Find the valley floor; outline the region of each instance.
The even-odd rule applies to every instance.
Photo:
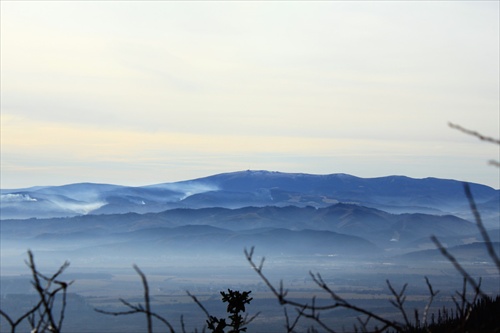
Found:
[[[279,285],[280,279],[289,291],[289,297],[309,303],[315,294],[318,304],[329,301],[328,296],[324,294],[312,280],[307,272],[319,272],[330,287],[347,300],[387,318],[398,317],[400,313],[388,302],[391,298],[386,279],[398,290],[408,282],[406,307],[409,314],[413,315],[413,309],[423,310],[430,296],[423,276],[428,277],[434,288],[441,291],[433,301],[432,312],[444,307],[453,308],[451,296],[462,287],[462,278],[446,260],[430,264],[412,263],[403,264],[394,262],[343,261],[338,258],[312,256],[308,257],[268,257],[264,266],[264,273],[274,285]],[[139,265],[148,278],[153,310],[168,319],[180,332],[180,319],[182,315],[188,332],[203,327],[206,318],[204,314],[186,293],[188,291],[197,296],[204,306],[214,315],[221,317],[225,315],[225,306],[220,300],[220,292],[228,289],[252,292],[253,302],[246,308],[250,315],[260,312],[259,316],[248,326],[248,332],[284,332],[285,318],[283,310],[264,283],[250,267],[242,255],[239,261],[216,262],[194,265],[176,265],[166,262],[146,263]],[[131,267],[83,267],[71,266],[60,279],[76,281],[71,287],[63,331],[69,333],[137,332],[145,329],[145,319],[140,315],[114,317],[96,313],[93,308],[115,311],[126,310],[118,299],[122,298],[134,304],[142,302],[142,285],[139,277]],[[1,286],[1,308],[8,313],[20,314],[35,298],[27,268],[2,267]],[[476,262],[465,263],[466,268],[477,277],[482,276],[482,289],[493,295],[500,294],[500,282],[497,270],[492,264]],[[337,310],[322,314],[334,329],[349,331],[357,321],[357,315],[347,310]],[[301,318],[298,331],[305,331],[312,323]],[[3,320],[0,332],[9,332]],[[292,309],[287,309],[290,316],[296,312]],[[158,329],[163,325],[159,322],[155,322]]]

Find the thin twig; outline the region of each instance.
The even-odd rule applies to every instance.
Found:
[[[42,304],[42,303],[41,299],[34,307],[22,315],[16,320],[15,321],[8,316],[1,308],[0,311],[0,315],[1,315],[8,321],[10,326],[11,326],[11,332],[14,333],[16,328],[24,319],[28,318],[38,310]]]
[[[152,317],[150,305],[149,287],[147,281],[146,277],[142,271],[141,271],[137,265],[133,265],[134,270],[136,271],[141,278],[143,284],[144,294],[145,308],[146,306],[145,312],[147,320],[148,333],[153,333],[152,324]]]
[[[200,308],[205,314],[209,320],[211,316],[210,315],[206,308],[203,306],[201,302],[197,299],[195,295],[193,295],[188,291],[186,291],[186,292]]]
[[[468,183],[463,183],[465,194],[468,200],[470,207],[471,211],[473,214],[478,228],[484,241],[486,247],[489,255],[495,264],[500,274],[500,259],[497,255],[493,246],[490,238],[486,229],[483,224],[481,216],[478,210],[473,196],[470,187]]]
[[[423,318],[423,324],[426,325],[427,325],[427,315],[431,305],[433,301],[435,296],[439,293],[439,290],[435,292],[434,291],[432,285],[427,277],[425,277],[425,279],[427,286],[429,290],[430,296],[429,301],[426,305],[424,309]]]
[[[433,236],[432,234],[431,239],[442,254],[444,256],[452,263],[456,270],[458,270],[463,277],[467,279],[467,280],[481,296],[487,296],[480,289],[480,284],[478,284],[460,264],[453,255],[451,255],[448,251],[434,235]]]
[[[407,327],[411,327],[411,325],[407,316],[406,312],[404,308],[404,303],[406,299],[406,297],[404,294],[408,284],[404,284],[400,292],[398,294],[396,291],[392,286],[389,280],[385,280],[391,292],[395,298],[395,301],[391,300],[389,301],[398,309],[399,309],[403,316],[406,326]]]
[[[471,130],[465,128],[459,125],[449,122],[448,124],[450,128],[456,129],[462,132],[476,137],[483,141],[485,141],[500,145],[500,140],[487,136],[483,135],[478,132]]]

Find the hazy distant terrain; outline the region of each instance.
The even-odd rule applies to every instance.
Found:
[[[417,179],[401,176],[393,176],[374,178],[361,178],[344,174],[317,175],[249,170],[245,171],[221,174],[192,180],[138,187],[85,183],[48,187],[36,187],[25,189],[1,189],[1,219],[10,219],[62,217],[90,214],[136,213],[158,212],[175,208],[203,208],[212,207],[239,208],[249,206],[263,207],[268,206],[326,207],[338,202],[352,203],[396,213],[413,213],[417,212],[440,215],[451,214],[463,217],[469,216],[467,204],[460,181],[431,178]],[[470,184],[475,197],[488,223],[497,222],[499,217],[500,191],[480,184]]]
[[[315,291],[307,280],[308,270],[319,271],[349,296],[379,308],[384,307],[378,294],[384,294],[384,280],[390,278],[401,283],[412,282],[417,289],[409,289],[414,297],[425,294],[424,275],[432,277],[438,287],[452,290],[460,286],[460,278],[455,278],[452,267],[435,248],[429,237],[435,234],[476,276],[482,276],[485,290],[499,294],[498,281],[477,229],[471,218],[461,182],[434,178],[416,179],[399,176],[365,179],[343,174],[325,175],[290,174],[264,171],[242,171],[181,182],[138,187],[86,183],[52,187],[37,187],[19,190],[2,190],[1,251],[2,306],[9,304],[15,308],[31,293],[24,262],[28,248],[34,251],[38,263],[48,271],[68,259],[71,263],[68,278],[77,280],[73,288],[76,314],[81,312],[93,317],[92,305],[118,307],[117,299],[124,296],[136,297],[141,294],[140,285],[130,268],[133,263],[145,268],[151,279],[158,305],[176,316],[193,310],[183,291],[188,290],[203,295],[216,306],[218,291],[230,288],[253,290],[261,307],[267,307],[269,294],[243,258],[243,249],[255,246],[258,255],[266,256],[270,274],[275,279],[283,278],[297,288],[298,297],[308,298]],[[486,222],[495,248],[500,252],[499,191],[479,184],[471,184],[472,191]],[[101,318],[94,322],[124,331],[133,332],[138,326],[110,323]],[[264,317],[260,327],[268,327],[270,322],[279,327],[279,313],[274,313],[272,319]],[[99,332],[98,324],[88,332]],[[79,325],[77,316],[72,325]]]
[[[435,234],[448,246],[460,246],[482,241],[471,217],[461,181],[431,178],[419,179],[397,176],[364,179],[344,174],[321,175],[295,174],[264,171],[240,171],[186,181],[139,187],[84,183],[52,187],[36,187],[19,190],[2,190],[1,215],[2,266],[20,264],[27,247],[48,255],[54,262],[67,259],[84,266],[107,262],[128,266],[133,262],[148,262],[158,257],[192,258],[205,263],[214,258],[240,257],[243,249],[255,246],[266,255],[288,256],[309,255],[337,257],[394,258],[411,252],[424,251],[415,257],[420,258],[436,247],[428,238]],[[473,194],[494,242],[499,242],[499,190],[478,184],[470,184]]]

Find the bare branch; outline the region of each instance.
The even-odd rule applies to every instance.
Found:
[[[481,216],[477,208],[473,195],[472,195],[470,187],[468,183],[463,183],[465,194],[468,200],[470,207],[471,211],[473,214],[478,228],[484,241],[487,250],[490,257],[495,264],[500,274],[500,260],[495,251],[490,238],[486,229],[483,224]]]
[[[248,313],[245,317],[243,323],[243,325],[246,325],[250,323],[254,320],[259,316],[261,312],[260,311],[258,312],[254,315],[252,317],[248,318]]]
[[[431,238],[431,239],[442,254],[442,255],[446,257],[460,273],[463,277],[467,279],[467,280],[481,296],[487,296],[481,291],[480,287],[480,283],[479,285],[460,264],[453,255],[451,255],[448,251],[434,235]]]
[[[491,160],[489,162],[490,165],[500,168],[500,163],[499,161]]]
[[[151,311],[149,291],[149,288],[146,277],[137,265],[132,266],[141,278],[143,284],[144,294],[144,298],[145,306],[141,305],[143,304],[134,305],[122,299],[119,301],[132,310],[126,311],[108,311],[95,308],[94,309],[96,312],[108,315],[118,316],[123,315],[129,315],[139,313],[144,313],[146,316],[148,329],[148,333],[153,333],[153,329],[152,320],[153,317],[159,320],[165,324],[169,329],[171,333],[174,333],[175,331],[172,325],[163,317]]]
[[[290,324],[289,316],[288,315],[287,308],[285,307],[284,306],[285,320],[287,332],[288,333],[294,332],[294,329],[296,325],[297,325],[300,318],[303,317],[305,309],[304,307],[300,308],[295,308],[297,312],[298,313],[293,322],[293,323]]]
[[[42,303],[41,299],[34,307],[22,315],[16,320],[15,321],[8,316],[1,308],[0,311],[0,315],[4,317],[9,323],[11,327],[11,332],[15,332],[15,328],[25,319],[30,317],[31,316],[39,309],[42,304]]]
[[[182,333],[186,333],[184,318],[183,314],[182,316],[181,314],[180,321],[181,325]]]
[[[206,315],[208,319],[210,319],[210,315],[208,311],[206,309],[196,297],[197,296],[193,295],[188,291],[186,291],[187,293],[193,300],[201,309]]]
[[[461,126],[450,122],[449,124],[448,122],[449,127],[456,129],[466,134],[474,136],[480,139],[480,140],[489,142],[500,145],[500,140],[490,137],[483,135],[478,132],[464,128]]]
[[[423,324],[426,325],[427,325],[427,318],[428,312],[433,301],[435,296],[439,293],[439,290],[435,292],[434,291],[432,286],[427,277],[425,277],[425,279],[427,286],[429,290],[430,296],[429,301],[426,305],[424,309],[423,318]]]
[[[152,333],[153,332],[152,327],[152,316],[150,306],[149,288],[146,277],[142,271],[141,271],[137,265],[133,265],[134,270],[138,273],[141,278],[143,284],[144,294],[144,299],[146,308],[144,313],[146,314],[147,321],[148,333]]]
[[[403,316],[405,323],[407,327],[411,327],[408,317],[404,308],[404,303],[406,299],[406,297],[404,294],[408,284],[404,284],[400,292],[398,294],[396,291],[392,286],[389,280],[385,280],[389,288],[395,299],[395,301],[391,300],[390,301],[396,308],[400,310],[400,311]]]

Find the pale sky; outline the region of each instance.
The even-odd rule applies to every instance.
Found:
[[[417,178],[432,177],[459,179],[500,188],[499,169],[488,165],[488,160],[499,159],[499,147],[463,134],[446,126],[449,121],[494,137],[500,136],[499,1],[454,1],[258,2],[84,1],[1,1],[1,188],[93,182],[129,185],[144,185],[190,179],[218,173],[250,169],[319,174],[346,173],[362,177],[404,175]]]

